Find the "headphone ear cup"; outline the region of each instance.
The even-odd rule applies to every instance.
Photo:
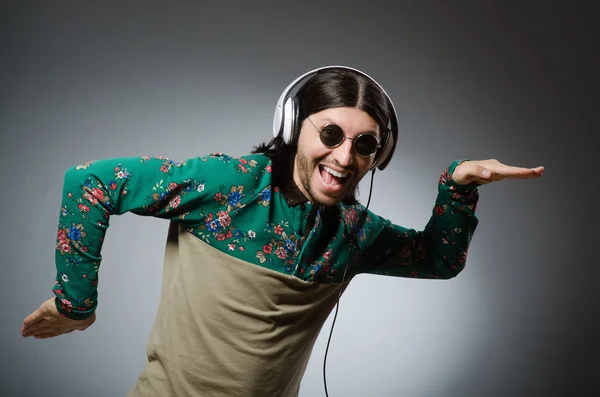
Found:
[[[282,106],[278,103],[275,110],[273,122],[273,138],[278,138],[282,133],[282,124],[283,110]]]
[[[297,143],[299,136],[300,131],[299,130],[299,106],[298,101],[296,97],[294,97],[292,101],[292,112],[291,116],[292,130],[291,141],[289,142],[294,144]]]
[[[376,153],[374,158],[373,163],[370,168],[371,170],[377,168],[381,163],[382,157],[385,151],[388,140],[388,134],[386,133],[387,134],[383,134],[383,139],[381,147]]]
[[[294,111],[293,107],[293,102],[292,98],[288,98],[284,104],[283,109],[283,118],[282,122],[281,135],[283,140],[285,144],[290,144],[293,138],[292,134]]]
[[[388,130],[384,137],[384,141],[382,146],[375,159],[370,169],[374,169],[378,166],[381,171],[386,167],[390,159],[392,150],[394,145],[394,139],[392,131],[388,129]]]

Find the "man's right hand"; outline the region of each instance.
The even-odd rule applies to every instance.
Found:
[[[55,299],[54,297],[41,304],[39,308],[28,316],[23,322],[21,329],[22,337],[28,337],[32,336],[37,339],[41,339],[53,337],[72,332],[78,330],[82,331],[86,329],[94,323],[96,318],[95,312],[91,317],[81,320],[75,320],[67,318],[59,313],[55,305]]]

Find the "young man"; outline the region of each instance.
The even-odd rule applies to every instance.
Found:
[[[431,218],[422,231],[403,228],[367,210],[355,198],[357,183],[371,170],[384,169],[392,157],[398,133],[394,106],[384,90],[363,72],[343,67],[328,67],[309,72],[289,84],[278,102],[274,123],[274,136],[269,144],[258,146],[251,154],[237,158],[217,153],[180,162],[150,157],[108,159],[72,166],[66,173],[56,249],[57,278],[53,290],[55,295],[24,320],[22,335],[45,338],[88,328],[95,320],[97,278],[102,242],[111,216],[128,212],[170,219],[160,306],[147,346],[147,365],[129,396],[296,396],[314,343],[323,324],[353,276],[362,273],[424,278],[453,278],[464,268],[469,244],[477,223],[475,213],[479,185],[507,178],[541,177],[542,167],[532,169],[507,166],[493,160],[452,162],[441,176]]]

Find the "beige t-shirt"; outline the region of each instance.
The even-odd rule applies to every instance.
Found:
[[[314,344],[324,322],[335,305],[340,290],[348,284],[327,284],[308,282],[234,258],[206,244],[176,223],[171,223],[166,251],[160,307],[147,344],[147,361],[146,366],[128,397],[208,396],[213,397],[296,396]]]

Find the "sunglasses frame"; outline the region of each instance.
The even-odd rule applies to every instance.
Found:
[[[359,155],[363,157],[371,157],[375,155],[381,148],[381,143],[379,139],[374,134],[368,133],[362,133],[355,137],[356,138],[351,138],[345,135],[342,128],[338,125],[333,123],[332,124],[328,124],[319,129],[309,117],[306,117],[312,125],[319,134],[319,137],[322,143],[329,148],[336,148],[342,145],[345,140],[347,139],[352,141],[352,147],[355,152]],[[327,127],[333,125],[337,126],[342,132],[341,136],[342,138],[337,144],[333,145],[329,145],[324,142],[321,134],[323,130]],[[357,140],[366,135],[371,136],[376,140],[377,144],[374,151],[370,154],[361,154],[356,148],[355,144]]]

